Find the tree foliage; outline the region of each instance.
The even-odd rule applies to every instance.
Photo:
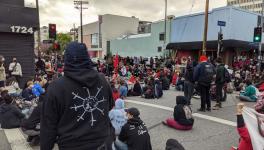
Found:
[[[72,41],[72,37],[68,34],[63,33],[59,33],[57,36],[57,40],[60,45],[60,50],[61,52],[65,51],[65,49],[67,45],[68,44]]]

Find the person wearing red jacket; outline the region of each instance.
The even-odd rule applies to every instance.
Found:
[[[242,114],[242,112],[244,105],[243,103],[239,103],[238,105],[237,103],[237,129],[240,136],[240,141],[238,147],[239,148],[232,147],[231,150],[253,150],[252,144],[251,141],[250,135],[247,128],[246,128]]]

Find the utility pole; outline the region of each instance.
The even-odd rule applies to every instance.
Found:
[[[164,24],[164,45],[165,47],[166,46],[166,42],[167,30],[167,0],[165,0],[165,11]],[[164,51],[166,48],[164,47]]]
[[[82,20],[83,16],[83,14],[82,16],[83,12],[83,9],[88,9],[88,7],[83,7],[83,5],[88,4],[90,3],[88,1],[84,1],[80,0],[78,1],[74,1],[75,8],[80,10],[80,21],[81,35],[81,43],[83,43],[83,18]]]
[[[209,0],[206,0],[205,13],[205,17],[204,28],[203,43],[202,51],[202,55],[206,55],[206,51],[207,47],[206,48],[207,39],[208,25],[208,18],[209,4]]]
[[[37,34],[38,38],[38,41],[37,39],[38,45],[37,49],[38,47],[38,55],[40,58],[41,53],[40,52],[40,43],[41,43],[40,39],[41,41],[40,36],[40,21],[39,8],[39,2],[40,1],[36,0],[36,7],[37,11],[38,23],[38,36]]]
[[[263,38],[262,40],[263,30],[263,18],[264,14],[262,13],[264,13],[264,9],[263,4],[264,6],[264,0],[262,0],[262,4],[261,7],[262,5],[261,18],[261,26],[260,24],[261,30],[261,42],[260,40],[259,45],[258,60],[258,71],[260,75],[261,71],[261,60],[262,54],[261,56],[262,48],[262,42]]]

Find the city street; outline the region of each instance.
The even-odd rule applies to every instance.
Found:
[[[235,126],[236,124],[236,105],[239,101],[235,98],[235,94],[228,95],[228,100],[223,105],[223,109],[216,111],[212,110],[212,112],[201,113],[196,111],[199,107],[200,103],[200,99],[192,99],[192,108],[194,112],[195,122],[193,130],[189,131],[178,131],[164,126],[161,122],[168,117],[172,117],[173,112],[173,108],[175,104],[175,99],[176,95],[180,95],[184,93],[178,92],[171,88],[171,90],[164,92],[164,96],[160,99],[150,100],[143,99],[138,97],[129,97],[126,104],[126,107],[137,107],[141,112],[141,117],[148,127],[151,136],[152,144],[154,150],[164,150],[165,148],[166,141],[171,138],[177,139],[181,143],[182,143],[187,150],[225,150],[230,148],[230,146],[238,144],[238,136],[237,131]],[[0,135],[1,139],[0,145],[1,145],[0,149],[8,150],[10,145],[8,144],[8,140],[5,140],[5,134],[1,130]],[[15,145],[25,143],[25,141],[16,142],[16,140]],[[252,103],[247,103],[246,106],[252,106]],[[35,150],[39,149],[39,147],[34,147]],[[18,138],[17,136],[13,136],[13,138]]]

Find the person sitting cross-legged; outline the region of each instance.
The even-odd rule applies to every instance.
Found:
[[[139,116],[140,114],[139,110],[136,108],[130,108],[126,110],[128,119],[127,123],[122,127],[120,134],[118,137],[118,138],[122,143],[126,143],[128,148],[128,150],[152,150],[151,142],[149,133],[145,124],[140,118]],[[118,150],[119,148],[118,143],[115,143],[117,148]]]
[[[246,88],[244,92],[241,92],[238,98],[242,101],[252,102],[256,102],[257,100],[257,94],[256,96],[257,91],[255,90],[257,90],[255,86],[253,85],[251,80],[249,79],[247,79],[246,82]]]
[[[193,116],[192,115],[192,111],[190,107],[187,103],[187,98],[183,96],[177,96],[176,98],[176,102],[177,104],[174,109],[174,118],[170,118],[165,121],[162,122],[163,124],[176,129],[179,130],[191,130],[193,126],[194,122]]]

